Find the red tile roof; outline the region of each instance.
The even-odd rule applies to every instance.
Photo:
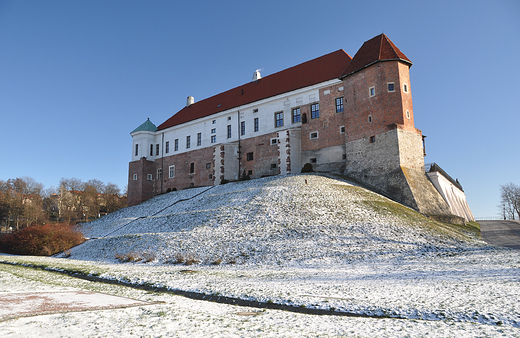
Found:
[[[340,78],[352,58],[344,50],[339,50],[262,78],[258,81],[248,83],[200,101],[182,109],[156,128],[161,130],[190,121],[209,116],[213,114],[288,92],[330,80]]]
[[[355,55],[354,57],[345,70],[342,76],[342,78],[380,61],[400,60],[409,64],[412,65],[412,63],[393,43],[385,34],[381,34],[365,42]]]

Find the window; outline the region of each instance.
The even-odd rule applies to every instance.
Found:
[[[147,174],[147,179],[148,181],[152,181],[153,179],[153,175],[151,174]]]
[[[191,136],[187,136],[186,139],[186,149],[190,148],[191,146]]]
[[[153,156],[153,144],[151,144],[150,147],[150,156]]]
[[[254,121],[254,132],[258,132],[259,130],[259,118],[255,118]]]
[[[156,144],[156,156],[159,156],[159,144]]]
[[[408,93],[408,87],[406,83],[404,83],[403,86],[403,91],[406,93]]]
[[[406,114],[407,119],[410,119],[411,115],[409,109],[408,111],[407,109]]]
[[[346,154],[342,154],[342,159],[345,160],[346,160],[347,156]]]
[[[227,125],[227,138],[231,138],[231,125]]]
[[[171,165],[173,166],[169,166],[169,178],[174,178],[175,176],[175,165]]]
[[[345,132],[345,126],[340,126],[340,134],[344,134]]]
[[[245,135],[246,125],[245,126],[245,121],[242,121],[241,124],[241,134],[242,136]]]
[[[230,115],[227,119],[229,122],[231,119]]]
[[[214,129],[211,129],[211,134],[215,134],[216,132],[216,128],[212,128]]]
[[[387,86],[388,92],[395,92],[394,82],[393,84],[393,82],[389,82],[388,84],[387,82]]]
[[[296,123],[301,122],[301,113],[300,108],[296,108],[291,112],[293,112],[292,117],[292,123]]]
[[[369,96],[371,97],[375,96],[375,87],[373,86],[369,88]]]
[[[135,147],[135,156],[138,156],[138,149],[139,147],[138,146],[140,145],[136,144]]]
[[[272,138],[270,143],[272,144],[270,145],[276,145],[278,142],[277,138]]]
[[[198,133],[197,136],[197,146],[200,146],[201,144],[201,140],[202,138],[201,133]]]
[[[343,97],[340,97],[335,99],[336,113],[343,112],[344,109],[343,104]]]
[[[247,176],[248,175],[250,176],[253,175],[253,171],[252,170],[248,170]]]
[[[211,169],[211,163],[206,163],[206,169]]]
[[[315,158],[310,158],[310,163],[312,164],[316,164],[317,163],[317,159]]]
[[[137,180],[137,174],[134,174],[133,176],[133,180]]]
[[[275,127],[279,127],[283,126],[283,112],[279,112],[275,113]]]
[[[211,138],[211,143],[216,143],[216,135],[212,135]]]
[[[216,124],[216,120],[214,120],[213,119],[212,124]]]
[[[169,153],[169,142],[168,140],[165,144],[165,152],[168,153]]]
[[[368,123],[372,123],[372,116],[370,115],[368,115],[368,119],[367,117]]]
[[[272,163],[270,166],[271,169],[276,169],[277,168],[277,164],[276,163]]]
[[[316,104],[311,104],[311,119],[319,118],[319,103],[314,103]]]
[[[249,152],[248,154],[247,152],[247,161],[252,161],[254,159],[253,152]]]
[[[178,139],[175,139],[174,142],[174,151],[178,151],[179,144]]]
[[[162,168],[159,168],[157,171],[157,178],[158,180],[162,179]]]
[[[371,143],[374,143],[375,141],[375,136],[371,136],[369,139],[370,144]]]
[[[196,173],[195,172],[195,163],[193,162],[191,163],[190,164],[190,169],[189,173],[192,174]]]
[[[310,139],[317,139],[318,137],[318,133],[317,131],[315,132],[311,132],[310,135]]]
[[[253,113],[257,113],[258,111],[258,109],[253,109]]]

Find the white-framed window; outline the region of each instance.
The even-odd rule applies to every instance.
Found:
[[[339,113],[344,111],[343,98],[344,97],[338,97],[340,98],[336,98],[335,101],[336,113]]]
[[[213,119],[212,124],[216,124],[216,120],[214,120]]]
[[[197,136],[197,146],[201,146],[201,142],[202,138],[201,133],[198,133]]]
[[[216,132],[216,128],[212,128],[214,129],[211,129],[211,134],[215,134]]]
[[[245,121],[241,121],[241,135],[244,136],[246,132],[246,126]]]
[[[301,122],[301,112],[300,108],[294,108],[292,111],[292,123],[296,123]]]
[[[259,130],[259,118],[255,118],[254,121],[254,132],[258,132]]]
[[[153,175],[151,174],[147,174],[147,179],[148,181],[152,181],[153,179]]]
[[[319,118],[319,103],[313,103],[315,104],[311,104],[310,109],[311,107],[311,119]]]
[[[280,127],[284,125],[283,118],[283,112],[276,112],[275,115],[275,127]]]
[[[257,113],[258,111],[258,109],[253,109],[253,113]]]
[[[232,132],[231,125],[227,125],[227,138],[231,138],[232,136]]]
[[[388,82],[387,84],[387,88],[388,92],[395,92],[395,83],[393,82]]]
[[[372,123],[372,115],[368,115],[367,119],[368,123]]]
[[[403,92],[408,93],[408,85],[405,83],[403,83]]]
[[[373,86],[369,88],[369,97],[371,97],[375,96],[375,87]]]
[[[174,141],[174,151],[178,151],[179,147],[179,141],[180,140],[176,139]]]
[[[270,143],[272,145],[277,145],[278,143],[278,139],[276,138],[271,138]]]
[[[134,182],[136,179],[137,181],[138,176],[137,178],[137,174],[134,174],[133,177]]]
[[[135,144],[135,156],[138,156],[139,145],[137,144]]]
[[[169,142],[168,140],[165,144],[165,153],[169,153]]]
[[[340,134],[344,134],[345,132],[345,126],[340,126]]]
[[[310,139],[317,139],[318,137],[318,131],[314,131],[316,132],[311,132],[310,135]]]
[[[216,143],[216,135],[212,135],[211,138],[211,143]]]
[[[410,119],[411,115],[409,110],[407,110],[406,113],[406,118],[409,119]]]
[[[169,166],[169,178],[174,178],[175,176],[175,165],[171,165],[173,166]]]

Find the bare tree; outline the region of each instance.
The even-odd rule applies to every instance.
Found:
[[[501,203],[503,208],[504,218],[515,219],[515,213],[517,219],[520,219],[520,186],[511,183],[500,186],[501,198]]]

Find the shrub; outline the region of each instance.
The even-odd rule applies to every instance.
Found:
[[[0,251],[5,253],[25,255],[49,256],[69,249],[84,242],[84,236],[80,231],[76,230],[74,226],[62,224],[48,224],[46,225],[38,225],[30,226],[11,234],[5,235],[0,238]]]
[[[313,172],[313,167],[311,163],[305,163],[305,164],[302,169],[301,172],[302,173]]]

